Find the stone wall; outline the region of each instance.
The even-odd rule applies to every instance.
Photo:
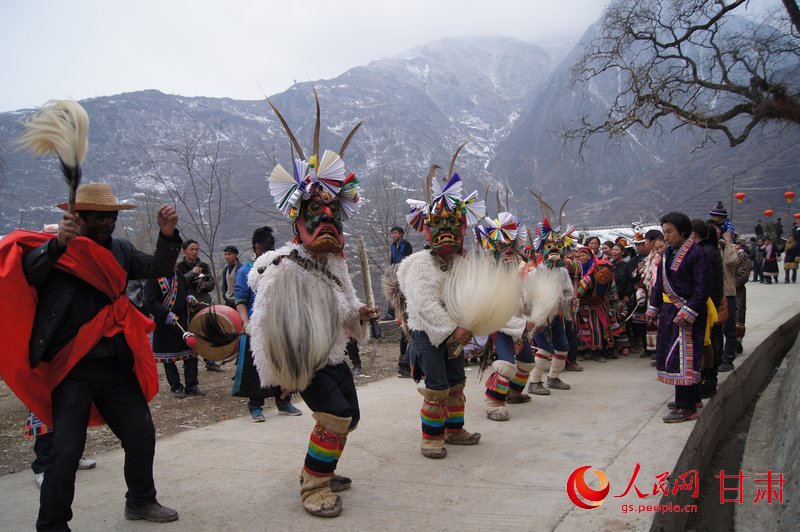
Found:
[[[800,529],[800,508],[797,503],[800,486],[800,340],[796,342],[787,354],[768,387],[764,390],[755,408],[744,452],[741,470],[750,477],[744,484],[744,503],[735,507],[735,523],[737,529],[746,530],[780,531]],[[757,493],[757,485],[752,481],[756,478],[763,479],[770,470],[775,481],[783,474],[782,503],[765,500],[754,503]],[[776,490],[781,489],[774,484]]]
[[[688,470],[698,470],[701,479],[705,476],[715,449],[719,445],[721,437],[730,430],[760,392],[770,375],[793,345],[800,329],[800,313],[782,324],[772,333],[719,385],[716,397],[704,409],[685,445],[682,453],[670,477],[675,478]],[[658,513],[652,522],[651,531],[679,532],[685,530],[689,513]],[[676,505],[695,504],[690,491],[681,491],[677,494],[663,497],[660,504],[665,505],[672,503]],[[790,414],[787,410],[786,429],[790,433],[798,430],[797,415],[800,411],[796,408]],[[787,456],[797,451],[795,442],[794,449],[786,449]],[[777,464],[770,464],[774,471],[779,471]],[[780,530],[790,530],[798,527],[781,527]],[[789,486],[784,486],[784,496],[788,493]],[[786,510],[798,511],[787,504]],[[794,386],[800,387],[800,381],[795,380]],[[789,467],[799,467],[796,462]],[[796,434],[791,437],[797,439]]]
[[[778,393],[777,414],[774,426],[767,428],[773,436],[772,455],[773,463],[771,467],[775,473],[783,473],[785,479],[783,504],[773,509],[777,515],[776,530],[800,530],[800,507],[797,500],[800,495],[800,342],[796,341],[790,355],[785,360],[787,368]]]
[[[376,341],[379,343],[399,343],[402,335],[401,329],[396,321],[380,321],[379,323],[381,331],[381,338]]]

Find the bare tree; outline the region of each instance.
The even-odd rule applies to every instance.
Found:
[[[396,226],[404,227],[406,225],[403,215],[403,203],[406,196],[401,192],[399,186],[392,177],[384,174],[376,178],[370,178],[369,199],[363,198],[364,204],[356,217],[354,226],[364,237],[370,261],[382,275],[385,272],[390,262],[391,227]]]
[[[136,200],[138,208],[123,214],[121,226],[126,239],[133,243],[136,248],[145,251],[152,252],[155,248],[158,231],[156,220],[158,210],[163,202],[154,190],[146,189],[138,196]]]
[[[181,139],[142,147],[152,169],[152,176],[179,210],[179,216],[187,236],[195,238],[201,243],[201,252],[207,258],[217,280],[218,276],[215,254],[220,228],[230,210],[232,172],[230,162],[223,154],[225,138],[221,122],[213,132],[195,122],[192,130],[185,133]],[[220,285],[216,282],[216,300],[221,302]]]
[[[275,222],[285,222],[287,218],[276,209],[268,187],[263,187],[261,195],[253,197],[245,197],[234,188],[231,189],[231,194],[242,204],[242,208],[248,209],[263,217]],[[276,136],[273,136],[270,148],[262,147],[262,157],[259,161],[264,170],[264,177],[265,181],[270,174],[273,168],[277,165],[276,148]]]
[[[580,141],[581,151],[590,137],[595,134],[620,135],[636,125],[648,129],[660,124],[675,128],[688,125],[706,130],[706,141],[713,130],[723,132],[732,147],[744,142],[757,124],[769,122],[800,124],[800,94],[797,82],[797,70],[800,63],[800,13],[795,0],[783,0],[784,7],[770,10],[757,21],[747,9],[749,0],[619,0],[606,9],[597,28],[597,34],[572,69],[573,81],[584,83],[603,78],[618,80],[619,92],[600,121],[584,115],[578,124],[562,132],[566,138]]]

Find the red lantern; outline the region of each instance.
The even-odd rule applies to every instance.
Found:
[[[793,191],[789,190],[789,191],[784,192],[783,197],[786,199],[787,203],[792,203],[793,200],[796,195],[797,194]]]
[[[770,217],[774,214],[774,210],[770,209],[766,209],[763,213],[766,217]]]
[[[743,192],[737,192],[734,197],[736,198],[738,203],[742,204],[745,198],[746,198],[746,194]]]
[[[793,216],[796,222],[800,223],[800,212],[797,212],[793,214]]]

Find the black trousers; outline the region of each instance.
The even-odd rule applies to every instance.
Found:
[[[410,366],[411,366],[409,354],[407,350],[408,348],[408,342],[405,335],[401,331],[400,346],[400,352],[398,360],[398,369],[403,370],[410,371]]]
[[[335,416],[344,418],[351,417],[350,429],[355,428],[360,420],[360,411],[356,389],[351,371],[345,361],[334,366],[328,365],[316,372],[307,388],[300,393],[307,406],[314,412],[324,412]]]
[[[353,338],[349,338],[346,347],[346,352],[354,368],[361,367],[360,351],[357,340]]]
[[[577,331],[574,324],[574,321],[570,320],[564,320],[566,334],[569,344],[569,348],[567,358],[568,362],[573,365],[577,363],[578,349],[578,344]]]
[[[432,345],[428,336],[424,331],[415,331],[411,332],[416,360],[415,367],[415,372],[419,369],[424,375],[425,388],[432,390],[445,390],[455,385],[462,384],[466,381],[463,352],[454,358],[450,358],[446,341],[438,346]]]
[[[185,380],[185,389],[192,389],[198,387],[198,358],[193,356],[183,361],[184,376]],[[167,362],[163,364],[166,377],[172,391],[183,390],[184,386],[181,383],[179,370],[176,363]]]
[[[718,378],[718,370],[723,360],[724,342],[724,334],[722,324],[717,324],[711,327],[710,334],[714,356],[714,364],[713,368],[702,368],[701,373],[703,380],[702,387],[704,392],[715,392],[717,388]]]
[[[629,323],[632,334],[632,346],[634,346],[638,343],[642,348],[642,349],[646,349],[647,345],[646,335],[647,327],[647,323],[637,322],[632,320]]]
[[[737,313],[736,296],[726,296],[727,300],[728,312],[727,320],[723,325],[724,345],[721,362],[730,363],[734,361],[736,354],[736,348],[738,344],[738,339],[736,331],[736,317]]]
[[[52,443],[53,434],[51,431],[35,437],[34,448],[35,458],[31,465],[34,474],[45,473],[47,461],[49,456]]]
[[[276,407],[280,407],[291,402],[289,398],[283,399],[282,396],[282,389],[278,386],[271,386],[262,389],[263,393],[250,396],[247,405],[250,413],[257,409],[262,409],[265,403],[266,397],[274,397],[276,405]]]
[[[120,440],[125,453],[124,475],[128,489],[126,496],[128,506],[138,507],[156,500],[156,491],[153,478],[153,464],[155,445],[155,430],[149,409],[132,369],[132,360],[123,361],[114,356],[95,359],[85,359],[79,362],[52,392],[53,434],[50,453],[46,465],[44,481],[41,490],[37,530],[68,530],[67,522],[72,518],[71,504],[73,500],[76,471],[84,449],[91,404],[95,404],[109,427]]]
[[[700,400],[699,385],[693,385],[683,386],[681,385],[675,385],[675,402],[677,407],[683,409],[691,411],[696,411],[697,409],[696,405]]]

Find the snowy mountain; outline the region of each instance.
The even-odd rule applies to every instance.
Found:
[[[411,189],[418,188],[419,178],[433,162],[445,167],[457,145],[470,139],[458,162],[468,186],[478,186],[488,179],[487,167],[497,143],[505,136],[551,68],[549,57],[540,47],[514,39],[499,38],[450,38],[432,42],[395,56],[352,69],[333,79],[315,81],[322,108],[321,147],[338,150],[344,136],[359,119],[366,122],[348,149],[346,162],[361,178],[368,200],[370,187],[386,177]],[[163,188],[154,177],[153,158],[163,176],[179,175],[183,168],[169,148],[185,147],[194,136],[200,136],[207,147],[219,142],[221,159],[231,170],[236,196],[255,203],[259,211],[272,210],[264,179],[276,162],[289,161],[289,142],[266,102],[166,95],[154,90],[90,99],[83,102],[90,116],[90,150],[85,167],[85,179],[111,181],[121,197],[142,203],[142,193]],[[0,234],[20,225],[37,229],[59,215],[51,206],[63,200],[64,190],[55,159],[36,159],[11,149],[10,142],[22,131],[19,122],[30,110],[0,114],[0,156],[5,161],[1,184],[4,197],[0,203]],[[315,115],[311,83],[299,83],[271,98],[309,152]],[[232,234],[236,227],[252,227],[263,218],[263,212],[241,207],[231,214],[222,233]]]
[[[581,159],[575,146],[564,145],[556,132],[583,113],[599,117],[615,93],[618,79],[607,77],[580,88],[569,83],[569,68],[581,49],[575,48],[557,65],[542,47],[510,38],[445,38],[347,71],[332,79],[315,81],[322,109],[321,148],[338,150],[345,135],[359,119],[366,122],[349,147],[345,160],[363,182],[365,206],[359,220],[378,235],[386,233],[389,225],[401,222],[405,197],[421,198],[420,179],[433,162],[446,168],[457,145],[469,140],[456,165],[469,191],[508,181],[513,191],[512,208],[529,224],[540,216],[525,188],[541,189],[554,205],[575,194],[568,208],[568,221],[581,225],[624,223],[678,207],[703,218],[717,198],[730,203],[734,173],[736,186],[753,188],[744,207],[750,217],[764,209],[782,207],[769,188],[789,184],[800,168],[795,146],[800,140],[798,128],[765,128],[734,150],[721,141],[693,152],[698,138],[685,129],[660,132],[633,131],[623,139],[592,138]],[[220,240],[233,240],[246,248],[251,229],[266,222],[274,226],[282,239],[290,237],[288,224],[274,211],[265,180],[275,163],[289,164],[289,142],[266,102],[210,98],[187,98],[151,90],[90,99],[83,102],[91,118],[90,147],[84,179],[110,181],[121,198],[147,206],[164,197],[164,186],[155,173],[186,188],[186,161],[179,156],[191,147],[195,156],[193,172],[208,170],[200,162],[210,152],[218,154],[217,169],[232,176],[229,210],[220,227]],[[60,216],[52,206],[64,200],[65,189],[54,158],[36,159],[12,149],[11,142],[22,132],[19,124],[31,110],[0,114],[0,235],[19,226],[36,229]],[[313,132],[314,107],[311,83],[299,83],[272,98],[308,152]],[[147,215],[128,213],[122,219],[134,237],[147,232]],[[557,58],[564,57],[563,47],[547,47]]]

